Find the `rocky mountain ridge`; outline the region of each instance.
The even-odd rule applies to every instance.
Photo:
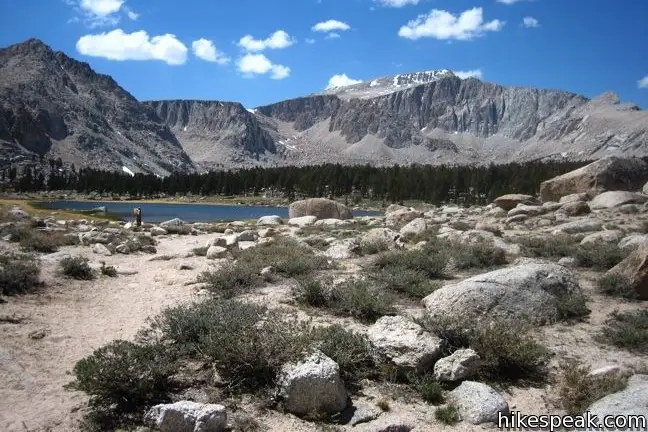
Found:
[[[633,105],[622,104],[614,94],[606,94],[592,100],[580,95],[558,90],[506,87],[472,78],[461,79],[449,70],[427,71],[385,77],[252,109],[235,102],[178,100],[139,102],[108,76],[97,74],[86,64],[52,50],[40,41],[32,40],[0,50],[0,159],[4,164],[33,154],[61,158],[67,163],[120,170],[125,167],[134,172],[151,172],[162,175],[172,172],[256,166],[306,165],[322,163],[389,165],[396,163],[467,164],[500,163],[548,158],[576,160],[594,159],[605,155],[648,156],[648,113]]]

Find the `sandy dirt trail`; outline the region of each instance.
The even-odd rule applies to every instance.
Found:
[[[207,269],[205,257],[178,258],[168,261],[149,261],[154,255],[116,255],[109,257],[98,257],[87,247],[69,247],[60,252],[42,257],[42,278],[47,284],[39,294],[10,298],[7,304],[0,305],[0,317],[25,317],[20,324],[0,323],[0,430],[8,432],[17,431],[72,431],[80,415],[76,412],[88,400],[82,393],[63,390],[63,386],[72,380],[69,374],[76,362],[103,345],[115,339],[132,339],[140,328],[146,325],[146,319],[168,306],[195,298],[195,287],[185,284],[195,279],[197,272]],[[86,256],[96,265],[101,260],[121,271],[137,271],[132,275],[120,275],[114,279],[103,276],[91,282],[69,280],[56,274],[58,261],[65,254]],[[162,240],[158,247],[158,255],[170,254],[182,256],[193,248],[204,245],[208,236],[186,236]],[[30,333],[45,329],[46,337],[36,340],[29,337]],[[190,265],[194,270],[178,271],[180,264]]]

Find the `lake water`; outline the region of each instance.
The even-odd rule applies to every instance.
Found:
[[[185,204],[149,203],[102,201],[87,202],[83,201],[47,201],[34,203],[36,207],[54,210],[83,211],[91,210],[97,207],[106,207],[108,216],[112,216],[125,221],[133,221],[133,208],[140,207],[142,211],[142,218],[144,222],[158,223],[175,218],[179,218],[187,222],[205,222],[221,220],[226,221],[256,219],[262,216],[277,215],[283,218],[288,218],[288,207],[247,206],[216,205],[208,204]],[[353,211],[354,216],[378,215],[381,213],[366,211]]]

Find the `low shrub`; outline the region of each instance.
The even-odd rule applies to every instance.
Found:
[[[442,284],[440,281],[431,280],[424,272],[403,267],[390,267],[370,276],[380,284],[389,290],[404,294],[415,299],[421,299],[425,297],[440,288]]]
[[[559,235],[548,235],[540,237],[521,237],[515,240],[521,246],[523,255],[533,257],[556,258],[561,257],[568,257],[572,256],[577,245],[577,239],[567,234],[561,234]]]
[[[299,279],[293,290],[293,295],[297,303],[303,305],[313,307],[326,307],[330,305],[330,300],[332,285],[332,281],[329,279],[324,280],[306,278],[302,279]]]
[[[326,355],[335,361],[340,367],[342,377],[346,384],[354,384],[365,378],[372,378],[377,376],[376,365],[374,359],[372,346],[366,336],[346,329],[340,325],[336,324],[328,327],[319,327],[314,329],[310,337],[314,342],[315,346]]]
[[[164,348],[158,345],[139,345],[128,341],[118,340],[96,350],[89,356],[77,362],[73,370],[75,380],[66,386],[68,389],[82,391],[89,395],[91,407],[100,412],[111,413],[118,417],[123,414],[136,413],[147,407],[167,400],[167,395],[173,388],[172,377],[177,368],[175,363]]]
[[[430,376],[424,376],[415,383],[415,385],[421,395],[422,399],[428,403],[434,405],[439,405],[444,403],[445,399],[443,393],[444,390],[440,383],[436,381]]]
[[[58,231],[46,231],[35,229],[34,227],[22,225],[13,225],[2,233],[11,235],[11,241],[18,242],[23,250],[45,253],[52,253],[58,251],[59,247],[77,244],[75,238]]]
[[[429,278],[437,278],[443,275],[448,263],[448,255],[446,251],[436,245],[429,245],[422,249],[402,251],[397,251],[387,252],[378,256],[374,262],[374,266],[379,269],[389,271],[398,268],[411,270],[420,272]]]
[[[32,291],[42,284],[39,279],[40,271],[40,267],[35,263],[33,259],[29,257],[12,256],[0,256],[0,295],[11,295],[27,293]]]
[[[207,255],[208,247],[200,247],[192,249],[192,253],[193,252],[195,256],[205,256]]]
[[[608,395],[622,390],[626,387],[627,381],[627,377],[619,374],[604,374],[594,376],[590,375],[590,368],[585,366],[578,362],[570,362],[562,365],[557,379],[556,390],[558,398],[557,404],[569,414],[574,415],[582,414],[594,402]]]
[[[605,323],[599,338],[603,342],[628,350],[644,354],[648,353],[648,310],[643,309],[637,311],[620,313],[615,311]]]
[[[391,244],[386,240],[381,238],[371,241],[361,241],[359,253],[365,256],[377,254],[377,253],[384,252],[389,250]]]
[[[494,246],[493,242],[483,241],[479,241],[474,243],[451,242],[448,250],[452,257],[455,268],[460,269],[487,268],[504,265],[507,263],[505,251],[498,247]]]
[[[60,264],[62,271],[65,276],[71,277],[78,280],[90,280],[94,279],[94,274],[88,263],[88,259],[78,256],[74,257],[66,257],[61,260]]]
[[[559,320],[581,320],[585,317],[590,314],[591,310],[587,307],[585,297],[582,295],[577,294],[575,295],[568,295],[558,298],[556,304]]]
[[[622,275],[613,273],[611,274],[607,274],[600,278],[597,283],[599,292],[605,295],[613,297],[619,297],[629,299],[638,299],[638,294],[634,289],[630,280]]]
[[[237,265],[247,268],[258,274],[265,267],[272,266],[275,273],[281,274],[288,277],[304,276],[319,270],[331,268],[326,258],[322,256],[315,255],[313,250],[292,240],[286,239],[277,239],[276,241],[260,245],[245,250],[238,253],[237,261]]]
[[[101,269],[101,274],[110,277],[117,277],[117,271],[115,267],[113,266],[106,266],[103,262],[100,271]]]
[[[437,336],[446,340],[450,350],[461,348],[472,348],[478,353],[482,361],[479,374],[485,380],[507,384],[536,384],[545,383],[547,376],[547,362],[550,354],[547,348],[535,340],[530,334],[531,327],[522,322],[496,321],[480,324],[466,321],[461,319],[433,322],[425,320],[422,324]]]
[[[454,405],[450,404],[443,407],[437,408],[435,412],[435,418],[444,424],[449,425],[453,425],[457,424],[460,420],[460,416],[457,409]]]
[[[602,242],[583,245],[579,245],[574,252],[574,257],[578,266],[582,267],[593,268],[599,270],[608,270],[615,266],[619,263],[626,257],[626,253],[615,244]]]
[[[244,266],[239,263],[229,263],[215,271],[201,273],[198,278],[198,282],[204,283],[206,288],[213,294],[225,298],[231,298],[245,293],[257,286],[261,283],[260,275],[254,269]]]
[[[374,286],[368,280],[351,279],[333,288],[329,302],[329,306],[335,314],[346,316],[350,316],[364,322],[374,322],[379,318],[386,315],[392,315],[396,312],[393,306],[394,300],[388,293]]]

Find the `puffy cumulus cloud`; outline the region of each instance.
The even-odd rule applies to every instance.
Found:
[[[482,79],[483,75],[481,69],[473,69],[475,70],[461,71],[453,71],[454,74],[461,79],[473,78]]]
[[[126,0],[81,0],[79,7],[84,11],[95,15],[104,17],[110,15],[119,11]]]
[[[430,37],[442,40],[448,40],[452,39],[461,40],[469,40],[482,35],[486,32],[491,31],[500,31],[506,22],[498,20],[493,20],[488,22],[484,22],[482,8],[474,8],[465,11],[456,16],[447,11],[434,9],[428,14],[419,15],[415,20],[409,21],[407,25],[401,27],[398,34],[404,38],[415,40],[425,37]]]
[[[121,61],[126,60],[158,60],[163,61],[170,65],[181,65],[186,63],[188,48],[172,34],[167,34],[151,37],[144,31],[139,31],[128,34],[119,28],[107,33],[85,35],[78,40],[76,46],[78,52],[84,55]]]
[[[331,89],[335,88],[344,87],[360,83],[363,81],[359,80],[356,80],[349,77],[345,74],[338,74],[331,77],[328,82],[326,89]]]
[[[294,41],[286,31],[282,30],[278,30],[264,40],[259,40],[250,35],[246,35],[240,39],[238,45],[242,48],[249,52],[259,52],[268,49],[281,49],[286,48],[294,44]]]
[[[271,78],[278,80],[286,78],[289,76],[291,71],[289,67],[272,63],[264,54],[247,54],[239,59],[237,63],[238,69],[243,75],[250,78],[259,75],[264,75],[269,73]]]
[[[229,63],[230,59],[225,55],[217,50],[213,42],[207,39],[202,38],[192,42],[192,50],[195,56],[203,60],[223,65]]]
[[[637,82],[639,88],[648,88],[648,74],[641,79]]]
[[[539,22],[536,18],[529,16],[523,18],[523,26],[527,28],[534,28],[539,27]]]
[[[327,21],[317,23],[312,27],[312,31],[319,32],[345,31],[349,30],[351,27],[347,23],[340,21],[331,19]]]
[[[417,5],[419,2],[419,0],[374,0],[375,2],[379,3],[384,6],[398,8],[403,7],[409,5]]]
[[[71,19],[69,22],[81,22],[91,28],[109,26],[116,26],[120,21],[123,13],[131,20],[137,20],[140,15],[125,5],[127,0],[62,0],[68,5],[72,7],[80,15]]]

